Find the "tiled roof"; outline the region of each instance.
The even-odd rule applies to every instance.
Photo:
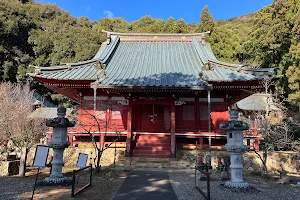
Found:
[[[121,41],[107,65],[106,76],[100,79],[101,84],[108,85],[133,86],[177,86],[175,87],[184,86],[203,86],[204,81],[199,79],[199,73],[201,70],[202,64],[192,43],[190,42],[133,42]]]
[[[32,98],[33,103],[31,104],[36,105],[42,105],[46,107],[52,107],[50,108],[57,107],[54,104],[49,101],[43,96],[42,97],[39,93],[35,92],[33,94],[33,100]]]
[[[267,106],[269,106],[268,110],[269,109],[271,111],[280,111],[280,109],[276,106],[270,97],[268,101],[268,95],[264,94],[257,93],[250,96],[237,102],[237,107],[242,110],[255,111],[266,111]]]
[[[218,61],[211,50],[209,44],[202,39],[199,34],[189,35],[188,34],[182,35],[165,35],[137,34],[123,34],[111,33],[110,40],[103,44],[93,59],[88,61],[49,68],[40,68],[38,77],[49,79],[68,80],[99,80],[100,85],[113,86],[133,86],[150,87],[155,86],[180,87],[203,86],[207,85],[207,81],[218,82],[247,81],[262,79],[266,70],[259,71],[252,73],[251,69],[244,69],[244,65],[229,64]],[[209,64],[209,71],[204,67]]]

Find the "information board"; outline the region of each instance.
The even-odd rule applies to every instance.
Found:
[[[86,167],[86,163],[88,158],[88,154],[79,153],[78,159],[76,167],[82,168]]]
[[[47,146],[41,145],[37,145],[36,149],[35,154],[33,165],[35,167],[46,167],[47,157],[48,157],[49,147]]]

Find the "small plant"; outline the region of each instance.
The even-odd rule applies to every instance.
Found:
[[[109,167],[103,167],[100,172],[101,177],[103,177],[105,179],[109,180],[113,179],[118,178],[119,174],[118,172],[113,169]]]

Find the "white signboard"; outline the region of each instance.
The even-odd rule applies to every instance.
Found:
[[[77,167],[82,168],[86,167],[86,163],[88,158],[88,154],[79,153],[78,160],[76,166]]]
[[[33,166],[36,167],[46,167],[47,158],[48,156],[49,148],[48,146],[38,145],[37,145],[34,159]]]

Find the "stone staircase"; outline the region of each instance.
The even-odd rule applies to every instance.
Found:
[[[157,134],[139,134],[141,135],[136,135],[134,136],[133,145],[133,157],[156,158],[170,158],[171,150],[171,142],[170,137],[169,135]]]
[[[153,158],[135,157],[131,157],[126,158],[123,158],[118,161],[117,166],[120,167],[132,169],[133,168],[158,168],[177,169],[189,169],[194,168],[194,164],[195,163],[182,160],[173,159],[167,158]]]

